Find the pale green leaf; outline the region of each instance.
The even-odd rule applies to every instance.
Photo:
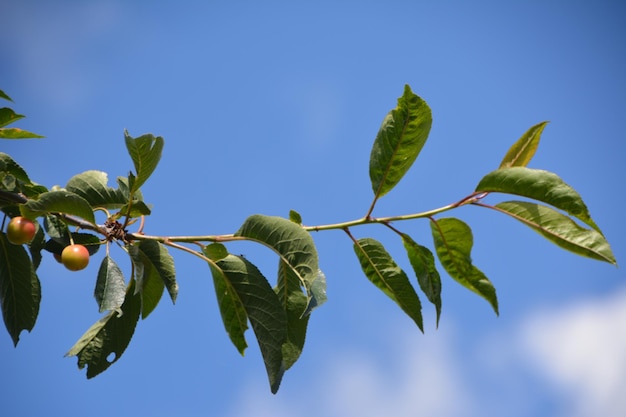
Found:
[[[359,260],[362,269],[367,278],[397,304],[417,325],[422,332],[423,330],[423,323],[421,311],[421,303],[405,272],[397,265],[390,255],[385,249],[381,243],[371,238],[364,238],[356,241],[354,245],[354,250]]]
[[[129,201],[122,191],[112,188],[107,185],[108,177],[105,172],[92,170],[75,175],[70,179],[65,187],[67,191],[72,192],[82,197],[93,207],[100,207],[109,209],[121,207]]]
[[[485,275],[472,264],[471,251],[473,244],[473,236],[470,227],[459,219],[453,218],[444,218],[431,222],[431,230],[437,255],[442,265],[451,277],[462,285],[486,299],[491,305],[497,315],[499,313],[496,291],[493,285]]]
[[[379,198],[387,193],[398,183],[413,164],[423,147],[428,137],[432,122],[431,110],[425,101],[411,91],[410,87],[406,84],[403,95],[398,99],[397,107],[389,112],[383,121],[375,140],[370,156],[369,173],[375,198]]]
[[[543,131],[548,122],[544,121],[531,127],[521,138],[512,145],[503,159],[500,165],[500,168],[505,168],[517,166],[526,166],[530,161],[534,155],[539,144],[540,138]]]
[[[599,228],[591,218],[587,207],[578,193],[555,174],[547,171],[520,167],[514,167],[495,170],[483,177],[476,188],[476,192],[496,192],[512,194],[530,198],[549,204],[575,217],[600,232]]]
[[[580,226],[570,218],[549,207],[529,202],[515,201],[509,201],[496,204],[496,209],[507,214],[529,226],[554,243],[562,248],[582,256],[615,264],[616,260],[608,242],[601,233],[594,229],[586,229]]]
[[[17,128],[0,128],[0,138],[5,139],[18,139],[41,138],[45,137],[28,131]]]

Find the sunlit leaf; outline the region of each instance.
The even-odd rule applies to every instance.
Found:
[[[0,127],[3,127],[12,123],[25,117],[25,116],[15,113],[12,109],[8,108],[4,107],[6,108],[0,108]]]
[[[425,101],[411,91],[410,87],[406,84],[404,93],[398,100],[397,107],[389,112],[383,121],[375,140],[370,157],[369,173],[375,198],[379,198],[388,192],[399,182],[415,161],[426,141],[431,128],[432,120],[431,110]]]
[[[498,210],[507,214],[529,226],[554,243],[562,248],[577,254],[594,259],[616,264],[616,261],[609,244],[602,234],[594,229],[585,229],[568,217],[549,207],[529,202],[515,201],[501,202],[495,206]]]
[[[390,255],[385,249],[381,243],[371,238],[363,238],[355,242],[354,246],[354,250],[360,262],[362,270],[370,281],[401,307],[404,312],[416,323],[419,329],[423,331],[423,323],[421,311],[421,303],[405,272],[397,265]]]
[[[154,171],[161,157],[164,141],[162,137],[156,137],[150,134],[143,135],[137,138],[133,138],[125,130],[125,140],[126,146],[135,168],[135,178],[131,188],[133,192],[137,190],[144,184]]]
[[[275,292],[257,268],[243,257],[229,255],[215,262],[217,266],[222,272],[225,278],[229,282],[239,298],[246,312],[257,339],[266,368],[272,393],[277,392],[285,370],[282,354],[282,347],[286,340],[287,334],[287,320],[286,315]]]
[[[112,258],[108,255],[103,258],[98,272],[94,294],[101,313],[105,311],[115,311],[119,313],[125,297],[126,285],[122,271]]]
[[[38,315],[41,296],[40,282],[36,274],[35,269],[23,245],[14,245],[9,242],[4,233],[0,232],[0,302],[3,317],[6,328],[13,341],[14,345],[17,346],[20,334],[23,330],[32,331]]]
[[[434,256],[428,248],[418,244],[408,235],[402,234],[403,243],[408,255],[410,262],[417,277],[418,282],[421,289],[436,309],[436,321],[438,326],[441,311],[441,282],[440,275],[436,268]]]
[[[471,251],[473,244],[473,236],[470,227],[459,219],[453,218],[443,218],[431,222],[431,230],[437,255],[442,265],[451,277],[465,287],[485,298],[491,305],[495,312],[499,314],[495,287],[484,274],[472,264]]]
[[[41,194],[37,200],[30,200],[19,208],[25,217],[33,217],[49,213],[62,213],[77,216],[95,225],[95,219],[91,205],[85,199],[74,193],[64,190],[58,190],[56,191],[51,191]]]
[[[141,297],[133,291],[135,284],[132,280],[126,292],[125,300],[121,307],[123,314],[121,315],[114,311],[110,312],[88,329],[74,346],[67,352],[66,356],[77,356],[79,370],[87,366],[87,378],[92,378],[103,372],[121,357],[131,340],[141,311]]]
[[[7,139],[18,139],[41,138],[45,137],[28,131],[17,128],[0,128],[0,138]]]
[[[500,168],[505,168],[519,166],[526,166],[530,161],[534,155],[539,144],[541,134],[548,122],[545,121],[533,126],[519,139],[510,148],[500,164]]]
[[[246,219],[244,223],[235,235],[259,242],[273,249],[290,268],[292,268],[304,286],[310,303],[316,295],[312,289],[313,285],[318,278],[318,256],[312,237],[299,225],[284,218],[260,215],[252,215]],[[314,305],[321,305],[320,300],[313,300]]]
[[[107,185],[108,177],[105,172],[92,170],[73,176],[68,182],[66,186],[66,190],[82,197],[93,207],[112,208],[119,208],[129,201],[122,191],[112,188]]]
[[[476,191],[508,193],[530,198],[547,203],[575,217],[600,232],[599,228],[591,218],[587,207],[578,193],[555,174],[548,171],[517,167],[496,170],[483,177],[477,187]]]

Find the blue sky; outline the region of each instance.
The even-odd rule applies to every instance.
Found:
[[[626,109],[625,5],[620,2],[430,2],[424,1],[306,2],[124,2],[120,1],[23,2],[0,5],[0,87],[14,99],[13,109],[28,116],[18,126],[46,135],[46,140],[3,142],[0,147],[26,168],[32,179],[49,187],[64,184],[73,175],[92,168],[108,172],[110,181],[133,168],[122,141],[124,128],[135,136],[149,132],[166,138],[161,165],[143,189],[145,199],[154,206],[145,233],[163,235],[233,233],[249,214],[285,215],[296,209],[309,226],[354,219],[364,216],[372,197],[367,168],[372,141],[385,114],[394,106],[406,83],[431,105],[434,121],[430,137],[413,169],[394,190],[379,201],[374,215],[406,214],[443,206],[469,194],[483,175],[496,168],[509,146],[531,125],[550,120],[531,166],[555,172],[581,193],[621,265],[626,257],[623,120]],[[495,316],[486,302],[443,276],[443,318],[435,330],[433,307],[424,303],[425,335],[362,275],[348,239],[340,231],[314,234],[327,282],[329,301],[312,316],[303,357],[285,376],[279,394],[271,396],[259,351],[250,332],[246,356],[241,358],[222,329],[208,267],[186,254],[175,254],[180,293],[175,307],[165,299],[153,314],[139,325],[128,351],[110,370],[90,381],[64,354],[99,316],[92,295],[98,263],[95,259],[85,272],[71,273],[49,258],[39,268],[43,294],[40,317],[32,333],[23,333],[17,350],[6,333],[0,333],[0,382],[4,414],[18,416],[64,415],[239,416],[509,416],[618,417],[626,407],[626,285],[622,269],[566,253],[509,219],[471,206],[452,213],[474,228],[473,262],[495,283],[500,303],[500,317]],[[272,254],[251,244],[229,246],[232,253],[243,253],[271,279],[277,261]],[[352,230],[356,236],[380,238],[403,268],[410,269],[397,238],[375,227]],[[432,247],[426,221],[398,225],[418,242]]]

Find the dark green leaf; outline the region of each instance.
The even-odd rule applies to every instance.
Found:
[[[369,173],[375,198],[379,198],[388,192],[399,182],[415,161],[426,141],[431,128],[432,120],[431,110],[425,101],[411,91],[410,87],[406,84],[403,96],[398,99],[397,107],[389,112],[383,121],[375,140],[370,157]]]
[[[401,307],[404,312],[415,322],[421,331],[423,331],[423,324],[421,310],[421,303],[405,272],[397,265],[381,243],[371,238],[363,238],[355,242],[354,246],[354,250],[360,262],[362,270],[370,281]]]
[[[408,255],[409,259],[417,278],[420,287],[430,301],[436,308],[436,321],[438,326],[441,311],[441,282],[440,275],[436,268],[434,256],[429,249],[416,243],[409,235],[402,234],[403,243]]]
[[[230,281],[226,277],[223,271],[215,264],[209,264],[211,268],[215,291],[221,316],[225,329],[231,340],[241,355],[244,355],[245,350],[248,346],[245,337],[245,333],[248,328],[248,316],[241,300],[237,292]],[[212,254],[211,250],[207,251],[207,249],[210,245],[204,248],[204,252],[207,257],[211,258]],[[219,256],[215,261],[225,258],[228,254],[224,256]]]
[[[3,127],[25,117],[25,116],[15,113],[12,109],[8,108],[4,107],[6,108],[0,108],[0,127]]]
[[[309,303],[317,296],[312,289],[315,282],[319,277],[318,256],[312,237],[299,225],[284,218],[260,215],[253,215],[247,218],[235,235],[259,242],[273,249],[290,268],[292,268],[307,291]],[[315,305],[321,305],[320,300],[314,300]]]
[[[88,329],[74,346],[68,352],[65,356],[78,356],[78,369],[83,369],[87,364],[87,378],[92,378],[103,372],[120,358],[130,342],[140,315],[141,305],[141,300],[134,290],[135,284],[132,279],[121,307],[123,314],[119,315],[113,310]]]
[[[62,213],[77,216],[95,225],[95,219],[91,205],[85,199],[74,193],[64,190],[58,190],[42,193],[37,200],[30,200],[20,208],[24,216],[32,218],[49,213]]]
[[[545,121],[533,126],[510,148],[500,164],[500,168],[505,168],[519,166],[526,166],[530,161],[534,155],[540,140],[541,134],[548,122]]]
[[[93,207],[100,207],[109,209],[114,208],[119,208],[129,201],[122,191],[107,186],[108,178],[105,172],[90,170],[74,176],[68,182],[66,186],[66,190],[82,197]]]
[[[499,314],[497,298],[495,288],[485,275],[471,263],[471,251],[473,244],[473,236],[470,227],[459,219],[453,218],[444,218],[431,222],[431,228],[436,252],[441,263],[450,276],[462,285],[478,294],[487,300],[491,305],[496,313]]]
[[[9,101],[13,101],[4,91],[0,90],[0,98],[2,98]]]
[[[28,131],[17,128],[0,128],[0,138],[7,139],[18,139],[39,138],[43,138],[45,137]]]
[[[168,292],[173,303],[175,303],[178,293],[179,288],[176,279],[174,260],[164,245],[153,240],[141,240],[136,246],[141,257],[144,269],[144,280],[153,276],[157,279],[163,282]],[[144,313],[144,318],[148,315]],[[144,301],[144,309],[145,307],[145,300]]]
[[[36,274],[35,269],[23,245],[14,245],[9,242],[4,233],[0,232],[0,301],[4,322],[8,332],[16,347],[18,343],[20,334],[23,330],[32,331],[38,315],[41,296],[40,282]]]
[[[256,267],[243,257],[230,255],[215,262],[217,266],[223,273],[226,279],[232,286],[244,307],[256,336],[264,361],[269,380],[272,393],[277,392],[285,370],[282,355],[282,347],[286,340],[287,332],[287,319],[276,294],[272,289],[267,281]]]
[[[99,307],[99,312],[109,311],[115,311],[119,313],[125,297],[126,285],[122,271],[112,258],[107,255],[103,259],[98,272],[94,295]]]
[[[476,191],[483,192],[498,192],[512,194],[530,198],[547,203],[570,214],[600,232],[599,228],[591,218],[587,207],[578,193],[555,174],[547,171],[518,167],[495,170],[486,175],[477,186]]]
[[[25,170],[16,162],[8,155],[0,152],[0,171],[10,174],[17,179],[25,183],[29,183],[31,182]],[[12,189],[7,190],[12,192]]]
[[[161,157],[164,141],[162,137],[156,137],[150,134],[143,135],[137,138],[133,138],[125,131],[125,140],[127,149],[134,164],[136,175],[133,183],[130,189],[133,193],[138,190],[146,181],[154,171]]]
[[[616,260],[608,243],[602,234],[593,229],[585,229],[566,216],[549,207],[529,202],[513,201],[498,203],[496,208],[529,226],[560,247],[582,256],[615,264]]]
[[[286,340],[282,347],[284,368],[289,369],[298,359],[303,349],[305,341],[308,322],[310,315],[304,315],[307,305],[307,298],[303,290],[299,279],[291,268],[289,268],[282,260],[279,262],[278,275],[278,282],[275,291],[286,315],[287,319],[287,335]]]
[[[301,215],[297,212],[293,210],[290,210],[289,215],[289,220],[299,225],[302,225],[302,219]]]

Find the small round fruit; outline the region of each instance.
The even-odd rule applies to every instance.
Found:
[[[11,219],[7,228],[7,237],[9,241],[13,244],[17,245],[21,245],[27,243],[31,241],[35,235],[36,231],[36,226],[34,222],[26,218],[18,216]]]
[[[78,271],[86,268],[89,262],[89,253],[85,246],[78,244],[74,244],[68,246],[63,249],[61,256],[61,260],[64,266],[68,269],[72,271]]]

